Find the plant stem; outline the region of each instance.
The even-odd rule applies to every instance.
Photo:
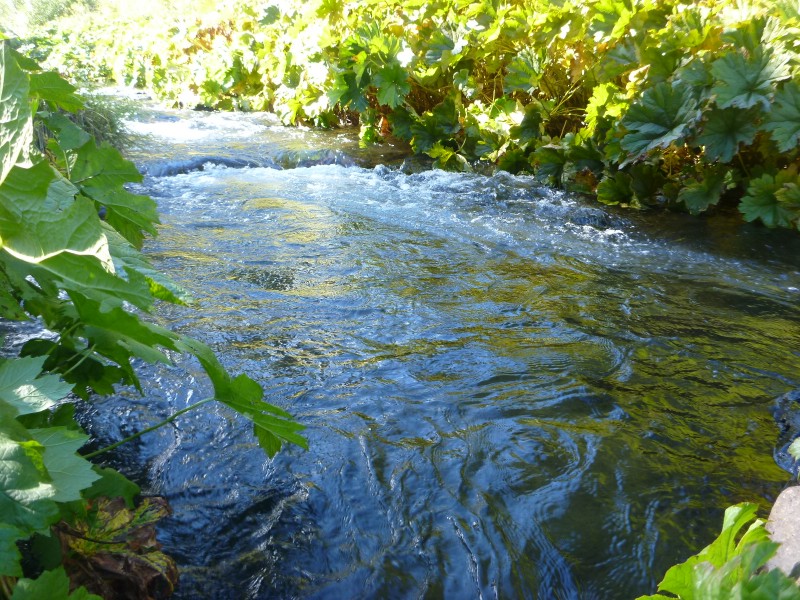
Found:
[[[162,421],[110,445],[85,455],[82,458],[90,459],[116,448],[124,444],[140,437],[145,434],[160,428],[165,425],[173,422],[176,418],[185,413],[198,407],[215,400],[211,397],[199,401],[174,413]]]

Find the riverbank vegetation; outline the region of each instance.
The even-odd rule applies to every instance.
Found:
[[[439,168],[465,170],[483,161],[512,172],[532,172],[551,185],[594,196],[602,203],[634,207],[664,206],[697,214],[725,205],[737,206],[744,219],[775,227],[800,227],[800,156],[800,56],[797,45],[800,17],[796,3],[782,1],[593,0],[577,3],[436,0],[393,0],[366,3],[344,0],[262,2],[232,1],[192,7],[152,0],[144,5],[110,2],[73,5],[74,13],[38,29],[30,50],[74,80],[142,87],[174,107],[274,111],[285,123],[327,127],[358,123],[364,143],[378,142],[388,134],[407,141],[415,152],[431,157]]]
[[[39,329],[14,356],[0,358],[0,598],[96,599],[82,587],[70,594],[70,586],[85,584],[107,597],[116,597],[114,585],[126,586],[130,597],[152,597],[155,589],[170,591],[177,573],[173,562],[161,553],[153,535],[153,523],[168,512],[155,498],[133,504],[139,488],[116,471],[94,465],[88,461],[132,437],[84,455],[79,452],[89,439],[75,420],[75,402],[112,393],[118,384],[140,387],[135,361],[170,362],[171,354],[194,354],[213,385],[213,395],[168,417],[160,426],[180,414],[216,399],[250,420],[257,440],[270,456],[286,441],[305,446],[298,424],[284,411],[264,401],[262,386],[245,375],[229,376],[210,348],[197,341],[158,326],[145,317],[157,301],[186,304],[189,300],[180,288],[154,270],[139,250],[146,236],[155,235],[158,217],[154,200],[127,191],[125,186],[142,178],[135,167],[110,145],[99,143],[79,125],[84,104],[71,84],[13,49],[8,41],[0,41],[0,274],[0,320],[36,322]],[[20,544],[25,544],[28,572],[24,573]],[[37,579],[22,578],[43,571]]]

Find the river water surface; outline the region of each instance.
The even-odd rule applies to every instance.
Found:
[[[398,171],[392,149],[365,154],[348,134],[283,129],[265,115],[145,114],[131,127],[151,136],[133,158],[148,174],[141,188],[158,200],[163,222],[159,238],[145,247],[151,259],[195,296],[195,308],[163,307],[155,317],[163,324],[208,342],[233,372],[246,372],[264,384],[270,401],[289,410],[306,426],[310,449],[288,448],[271,461],[257,448],[247,423],[221,407],[205,406],[117,454],[114,464],[145,483],[145,492],[166,495],[176,513],[164,524],[159,538],[181,567],[179,598],[571,598],[614,599],[652,593],[667,567],[705,546],[719,529],[724,506],[746,500],[761,502],[763,514],[791,476],[772,459],[779,432],[772,413],[776,398],[800,385],[800,245],[794,237],[738,224],[735,218],[701,219],[607,211],[519,176]],[[139,429],[207,395],[210,387],[196,363],[180,359],[174,368],[145,367],[146,396],[122,393],[96,405],[92,432],[109,440]]]

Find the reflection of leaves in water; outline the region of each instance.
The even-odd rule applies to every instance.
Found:
[[[294,282],[294,276],[290,273],[279,273],[252,267],[243,267],[232,270],[228,277],[233,280],[246,282],[260,287],[267,290],[285,291],[292,289]]]

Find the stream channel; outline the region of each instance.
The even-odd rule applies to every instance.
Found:
[[[622,599],[653,592],[667,568],[712,541],[727,505],[746,500],[760,502],[762,516],[793,476],[775,463],[784,442],[774,416],[777,398],[800,385],[800,235],[741,224],[735,214],[707,219],[614,210],[541,186],[529,177],[401,171],[402,155],[390,146],[361,151],[352,133],[284,129],[268,115],[142,111],[130,127],[149,136],[132,157],[147,175],[139,190],[156,198],[164,224],[145,252],[197,299],[194,308],[160,307],[158,322],[211,344],[232,373],[247,372],[265,386],[268,400],[288,410],[307,426],[308,452],[291,446],[270,461],[257,446],[248,423],[220,406],[207,405],[116,453],[111,462],[154,494],[166,496],[174,510],[158,537],[182,569],[178,598],[465,598]],[[111,441],[147,426],[207,395],[211,389],[198,365],[187,359],[169,367],[144,366],[145,396],[127,390],[94,405],[90,428],[94,436]]]

